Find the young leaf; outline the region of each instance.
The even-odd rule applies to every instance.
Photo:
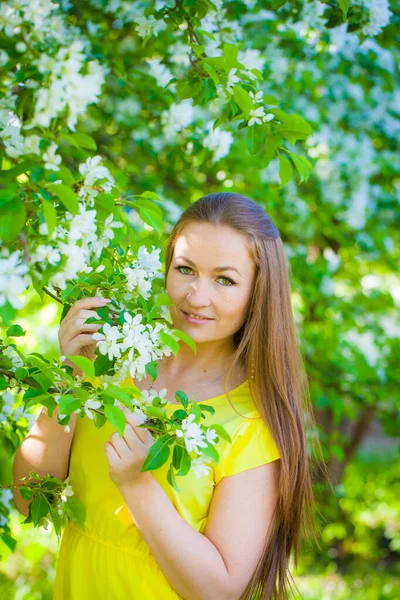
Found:
[[[23,336],[27,333],[26,332],[21,326],[17,324],[13,324],[12,326],[7,329],[6,334],[9,337],[18,337]]]
[[[201,448],[201,451],[207,456],[208,456],[213,459],[213,460],[218,466],[219,462],[219,455],[217,451],[214,446],[208,443],[206,448]]]
[[[187,395],[186,396],[185,392],[178,390],[180,391],[176,391],[175,396],[175,398],[181,402],[185,409],[186,407],[187,409],[189,402]]]
[[[68,355],[67,358],[76,365],[90,378],[95,378],[95,371],[93,362],[88,359],[87,357],[74,355]]]
[[[118,407],[114,405],[104,405],[104,412],[105,416],[110,423],[116,428],[122,438],[126,425],[126,421],[125,416],[122,410]]]
[[[64,506],[66,513],[71,520],[72,521],[78,523],[84,530],[84,525],[86,518],[86,510],[84,505],[79,499],[74,496],[70,496],[64,504]]]
[[[157,367],[157,361],[151,361],[145,365],[145,369],[146,373],[152,377],[153,381],[154,382],[157,378],[158,374]]]
[[[232,440],[228,433],[224,427],[218,424],[214,424],[207,426],[210,428],[215,430],[219,437],[220,437],[224,439],[230,443],[232,443]]]
[[[69,395],[61,395],[59,399],[60,414],[65,415],[71,415],[75,410],[79,409],[81,405],[81,401],[80,399],[68,394]]]
[[[289,160],[285,157],[281,155],[279,157],[280,166],[279,175],[281,180],[281,184],[280,187],[284,187],[291,179],[293,174],[293,171],[292,166]]]
[[[167,473],[167,480],[172,487],[177,491],[180,492],[181,490],[177,484],[175,477],[173,464],[171,463]]]
[[[173,440],[171,436],[168,434],[163,436],[162,436],[151,446],[147,457],[143,465],[141,470],[142,472],[150,470],[154,470],[159,468],[166,463],[168,459],[170,454],[170,450],[169,446]]]
[[[178,329],[174,329],[174,334],[181,340],[185,342],[188,346],[192,348],[195,354],[196,354],[197,348],[196,349],[196,344],[194,341],[189,335],[182,331]]]
[[[50,509],[50,506],[48,502],[42,495],[38,495],[32,502],[30,505],[31,509],[31,514],[32,520],[34,525],[37,526],[41,518],[47,515]]]
[[[77,197],[73,190],[67,186],[63,184],[55,184],[49,183],[48,186],[51,192],[56,195],[59,199],[64,205],[67,210],[73,214],[79,214],[79,206]]]
[[[19,488],[19,491],[21,495],[24,500],[31,500],[32,498],[32,489],[26,486],[23,486]]]
[[[170,348],[173,352],[175,356],[178,352],[180,348],[179,343],[169,334],[162,330],[159,332],[159,336],[162,342]]]

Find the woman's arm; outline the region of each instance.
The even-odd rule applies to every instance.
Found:
[[[247,585],[261,556],[265,544],[276,499],[277,483],[277,460],[224,479],[215,488],[204,535],[198,532],[182,518],[161,486],[149,472],[144,472],[145,477],[132,485],[119,488],[133,519],[161,569],[173,588],[186,600],[237,600]]]
[[[70,451],[75,428],[77,415],[73,413],[70,418],[70,431],[65,433],[64,426],[59,424],[57,418],[60,406],[56,406],[51,419],[48,415],[45,407],[17,450],[13,463],[13,481],[15,486],[22,485],[27,482],[21,482],[21,478],[26,477],[29,482],[29,472],[33,471],[42,477],[48,474],[64,481],[67,476]],[[32,500],[27,501],[22,498],[18,489],[14,487],[14,501],[19,511],[26,516],[28,512],[29,505]]]

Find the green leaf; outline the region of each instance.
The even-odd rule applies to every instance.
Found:
[[[67,186],[63,184],[59,184],[49,183],[48,187],[53,194],[57,196],[64,205],[67,210],[73,214],[79,214],[79,206],[78,199],[74,191]]]
[[[52,370],[47,365],[44,361],[33,354],[31,354],[26,357],[27,363],[31,365],[36,367],[38,369],[48,378],[50,382],[52,382],[54,378]]]
[[[347,0],[338,0],[338,3],[342,11],[343,15],[343,21],[345,21],[347,16],[349,4],[349,1]]]
[[[14,167],[8,170],[4,170],[0,171],[0,174],[2,181],[8,181],[14,179],[23,173],[31,172],[32,168],[37,164],[31,160],[26,160],[19,163]]]
[[[49,502],[41,495],[39,495],[30,503],[30,509],[32,520],[34,525],[37,526],[42,517],[46,516],[49,512],[50,508]]]
[[[181,490],[178,485],[175,478],[174,469],[172,462],[167,472],[167,480],[172,487],[177,491],[180,492]]]
[[[120,389],[114,385],[109,384],[105,390],[105,394],[109,396],[113,399],[116,399],[129,408],[133,407],[132,406],[132,402],[130,394]]]
[[[157,361],[151,361],[145,365],[145,369],[146,373],[152,377],[153,381],[154,382],[157,378],[158,374],[157,367]]]
[[[180,391],[176,391],[175,396],[176,400],[180,401],[184,407],[185,408],[187,408],[189,403],[189,401],[187,396],[184,391],[178,390]]]
[[[6,546],[13,552],[15,551],[16,543],[16,539],[14,539],[14,538],[3,531],[0,536]]]
[[[164,409],[154,406],[148,406],[150,407],[146,409],[147,416],[151,418],[152,417],[157,418],[161,420],[164,420],[166,416],[165,411]]]
[[[189,454],[185,447],[182,448],[183,452],[183,453],[181,461],[181,466],[179,472],[176,474],[179,476],[185,476],[189,472],[191,465],[191,459]]]
[[[104,412],[105,416],[110,423],[116,428],[122,438],[125,428],[126,424],[126,419],[122,409],[114,405],[104,405]]]
[[[285,157],[281,155],[279,157],[280,167],[279,174],[281,181],[281,183],[280,188],[285,186],[291,179],[293,175],[293,171],[292,166],[289,160]]]
[[[216,87],[220,82],[220,80],[218,75],[214,68],[213,68],[211,64],[207,63],[207,62],[205,59],[202,64],[207,72],[210,76]]]
[[[67,358],[76,365],[90,378],[95,378],[95,371],[93,362],[89,359],[87,357],[74,355],[68,355]]]
[[[61,137],[72,145],[79,149],[83,148],[91,150],[97,150],[97,145],[93,138],[85,133],[79,132],[80,133],[67,134],[63,134]]]
[[[94,362],[95,376],[98,377],[102,375],[108,371],[113,366],[113,362],[109,359],[107,354],[103,355],[99,354],[96,358]]]
[[[208,427],[215,430],[219,437],[223,438],[224,439],[230,443],[232,443],[232,440],[228,433],[224,427],[218,424],[211,424],[213,425],[208,425]]]
[[[61,179],[63,183],[67,186],[71,188],[75,183],[76,181],[70,170],[64,165],[61,164],[57,173],[59,179]]]
[[[162,342],[171,349],[175,356],[178,352],[180,348],[179,343],[169,334],[162,330],[159,332],[159,336]]]
[[[204,442],[207,443],[207,447],[203,448],[201,448],[201,450],[205,455],[210,457],[218,466],[219,462],[219,455],[217,451],[214,446],[210,444],[211,443]]]
[[[271,5],[273,10],[277,10],[286,4],[287,0],[272,0],[272,5]]]
[[[138,212],[142,220],[148,225],[154,229],[161,236],[164,231],[164,223],[162,219],[156,212],[146,209],[142,208],[138,208]]]
[[[168,307],[169,306],[170,306],[172,301],[168,295],[164,293],[159,293],[156,297],[154,301],[154,305],[159,305]]]
[[[16,197],[13,201],[6,204],[0,211],[0,238],[4,244],[14,242],[21,232],[24,226],[26,219],[26,209],[19,198]]]
[[[196,344],[192,338],[189,335],[182,331],[178,329],[174,329],[174,335],[176,335],[181,340],[185,342],[188,346],[192,348],[195,354],[196,354],[197,349]]]
[[[310,171],[312,168],[311,164],[304,158],[289,152],[290,155],[300,176],[299,182],[302,183],[303,181],[307,182],[309,177]]]
[[[197,56],[201,56],[204,52],[204,47],[203,45],[195,44],[191,44],[191,46]]]
[[[104,415],[100,414],[97,412],[92,412],[92,414],[94,418],[94,423],[97,430],[101,428],[106,422],[106,418]]]
[[[26,332],[21,326],[17,324],[13,324],[12,326],[7,329],[6,334],[9,337],[18,337],[23,336],[27,333]]]
[[[226,59],[226,63],[229,67],[230,65],[234,66],[236,64],[239,50],[238,45],[231,44],[226,42],[223,46],[223,52],[224,56]]]
[[[19,488],[19,491],[21,495],[24,500],[31,500],[32,498],[32,489],[26,486],[23,486]]]
[[[43,204],[43,212],[48,228],[48,236],[50,237],[54,230],[56,226],[57,222],[57,212],[52,202],[44,201]]]
[[[75,496],[69,496],[67,500],[64,504],[64,506],[66,513],[71,520],[77,523],[84,529],[84,525],[86,518],[86,512],[84,504]]]
[[[167,462],[170,454],[170,450],[169,446],[173,441],[172,437],[168,434],[162,436],[151,446],[147,457],[142,467],[141,472],[158,469]]]
[[[50,505],[50,514],[51,518],[54,528],[56,534],[59,539],[61,536],[62,517],[58,514],[58,510],[54,507]]]
[[[234,99],[246,118],[247,119],[253,107],[252,101],[250,96],[247,91],[238,85],[235,85],[232,89]]]
[[[80,408],[81,404],[81,400],[69,394],[64,394],[66,395],[61,395],[58,401],[60,409],[60,414],[65,415],[70,415],[76,410]]]
[[[261,125],[256,124],[248,128],[246,136],[246,143],[248,150],[251,155],[257,154],[263,148],[266,138],[266,128],[265,124]]]

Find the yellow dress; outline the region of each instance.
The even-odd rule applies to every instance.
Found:
[[[154,559],[147,544],[137,528],[118,489],[109,477],[109,468],[104,446],[115,429],[108,421],[98,431],[93,422],[86,415],[83,419],[78,417],[71,449],[69,476],[76,496],[83,502],[86,508],[85,530],[69,522],[62,533],[55,583],[54,600],[176,600],[181,598],[172,587]],[[223,478],[261,465],[280,458],[278,449],[268,429],[261,419],[247,420],[233,410],[225,394],[201,402],[215,407],[214,415],[207,414],[204,424],[222,424],[232,438],[232,445],[221,438],[216,447],[220,454],[219,466],[210,462],[211,469],[197,479],[193,471],[176,479],[181,492],[175,491],[168,483],[166,475],[171,459],[157,471],[152,471],[153,476],[161,485],[182,517],[194,528],[200,532],[204,531],[215,485]],[[247,380],[230,393],[231,400],[239,414],[254,418],[260,416],[251,398]],[[171,403],[165,406],[171,413],[180,407]],[[133,385],[130,379],[125,385]]]

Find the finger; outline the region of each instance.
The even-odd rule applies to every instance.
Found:
[[[133,452],[127,443],[124,437],[121,438],[117,432],[114,432],[111,436],[109,441],[113,446],[122,460],[128,460]]]
[[[117,451],[114,447],[110,442],[106,442],[104,446],[106,456],[107,456],[110,466],[117,466],[120,460],[120,456]]]
[[[65,318],[76,315],[81,309],[90,309],[95,307],[97,308],[106,306],[110,302],[104,302],[101,297],[87,297],[76,301],[71,307],[67,314]],[[104,300],[108,300],[105,297]]]
[[[128,423],[126,426],[124,431],[123,438],[131,452],[134,451],[137,446],[138,442],[142,442],[142,440],[131,425]]]
[[[149,431],[145,428],[140,428],[139,426],[142,422],[141,418],[134,413],[129,411],[125,406],[122,409],[125,415],[127,423],[130,425],[138,438],[143,444],[147,444],[149,440],[149,435],[151,439],[153,439]]]
[[[75,355],[76,352],[79,352],[82,347],[88,345],[92,345],[96,348],[98,343],[93,339],[92,335],[88,334],[81,334],[76,336],[73,340],[70,341],[66,355]]]
[[[71,315],[68,314],[62,322],[60,326],[60,331],[64,332],[71,337],[74,337],[70,334],[77,330],[81,325],[85,324],[85,321],[92,317],[98,320],[102,319],[95,310],[82,310],[78,312]]]

